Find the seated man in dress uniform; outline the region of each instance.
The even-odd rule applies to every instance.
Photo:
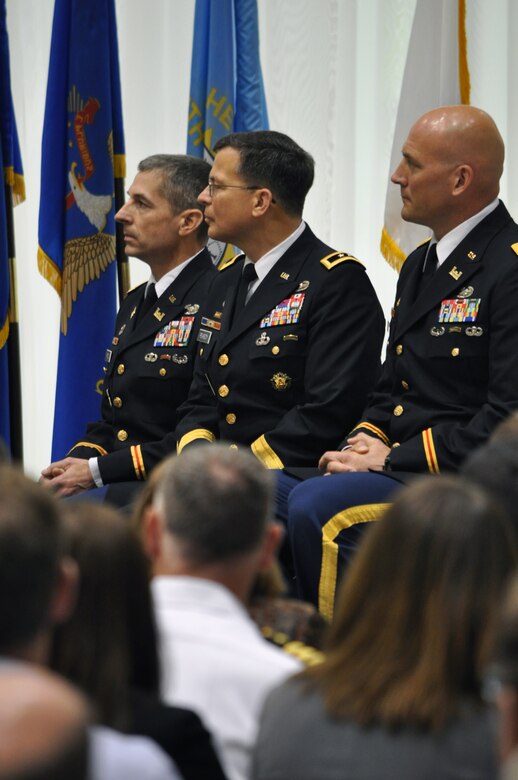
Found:
[[[148,282],[130,291],[122,304],[117,318],[114,338],[106,353],[105,374],[100,421],[89,424],[83,440],[74,445],[65,459],[50,464],[42,473],[42,481],[64,497],[104,484],[144,480],[152,467],[175,448],[174,428],[177,408],[186,398],[191,382],[196,341],[201,312],[209,285],[216,272],[206,247],[207,229],[197,196],[208,180],[210,165],[203,160],[185,155],[154,155],[142,161],[129,191],[129,199],[116,215],[124,230],[125,250],[128,255],[137,257],[150,266],[151,276]]]
[[[464,105],[438,108],[425,114],[412,127],[402,150],[403,158],[391,178],[401,189],[403,219],[432,228],[432,239],[414,250],[403,266],[398,283],[384,369],[368,405],[337,451],[326,451],[320,461],[320,469],[331,477],[308,479],[293,490],[288,501],[288,529],[300,595],[317,604],[325,615],[332,616],[337,575],[352,553],[367,522],[380,518],[386,502],[405,480],[405,473],[435,473],[458,470],[463,460],[489,436],[498,423],[518,407],[518,227],[498,197],[505,147],[494,121],[483,110]],[[295,481],[283,473],[284,488]]]
[[[346,252],[336,252],[317,238],[301,218],[305,197],[313,182],[314,160],[287,135],[272,131],[233,133],[218,140],[208,186],[200,194],[210,237],[240,246],[244,253],[222,264],[205,306],[198,336],[198,354],[191,393],[181,410],[177,428],[178,450],[224,438],[233,447],[244,445],[268,468],[280,468],[284,465],[315,466],[322,451],[338,445],[340,431],[356,422],[379,372],[384,325],[382,310],[362,264]]]

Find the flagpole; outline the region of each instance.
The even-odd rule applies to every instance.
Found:
[[[5,184],[5,205],[10,287],[9,306],[9,337],[7,345],[8,353],[10,412],[11,453],[13,459],[23,465],[23,439],[22,406],[21,372],[20,363],[20,344],[18,316],[15,250],[13,208],[12,190],[10,185]]]

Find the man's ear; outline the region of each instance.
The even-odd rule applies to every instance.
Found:
[[[58,625],[66,622],[70,617],[74,611],[77,600],[80,579],[79,568],[76,562],[70,556],[66,556],[60,561],[56,585],[50,608],[50,618],[52,625]]]
[[[279,523],[271,521],[267,526],[263,543],[259,556],[259,570],[261,571],[268,570],[275,558],[284,536],[284,527]]]
[[[454,177],[452,194],[456,197],[466,191],[473,179],[473,171],[472,167],[466,164],[462,164],[456,168],[453,175]]]
[[[187,209],[182,212],[180,216],[179,231],[179,236],[186,236],[196,232],[203,221],[204,217],[203,212],[199,209],[191,208],[193,209]]]
[[[271,205],[271,204],[275,202],[271,191],[267,188],[260,188],[254,193],[253,214],[254,217],[258,217],[267,212]]]
[[[162,552],[162,521],[160,515],[153,505],[146,507],[143,513],[141,523],[141,537],[144,550],[147,556],[153,565],[160,557]]]

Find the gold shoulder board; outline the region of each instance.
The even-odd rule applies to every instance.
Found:
[[[338,265],[344,262],[352,261],[359,264],[363,267],[366,267],[358,259],[344,252],[334,252],[326,256],[321,259],[320,262],[327,270],[331,270]]]
[[[218,271],[222,271],[232,266],[236,261],[244,256],[242,253],[235,255],[227,260],[221,260],[217,268]]]

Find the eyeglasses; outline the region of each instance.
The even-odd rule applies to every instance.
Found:
[[[209,192],[209,196],[212,198],[215,190],[222,189],[236,189],[247,190],[251,191],[261,188],[256,185],[245,186],[247,185],[229,185],[217,184],[213,182],[209,182],[207,186]]]

